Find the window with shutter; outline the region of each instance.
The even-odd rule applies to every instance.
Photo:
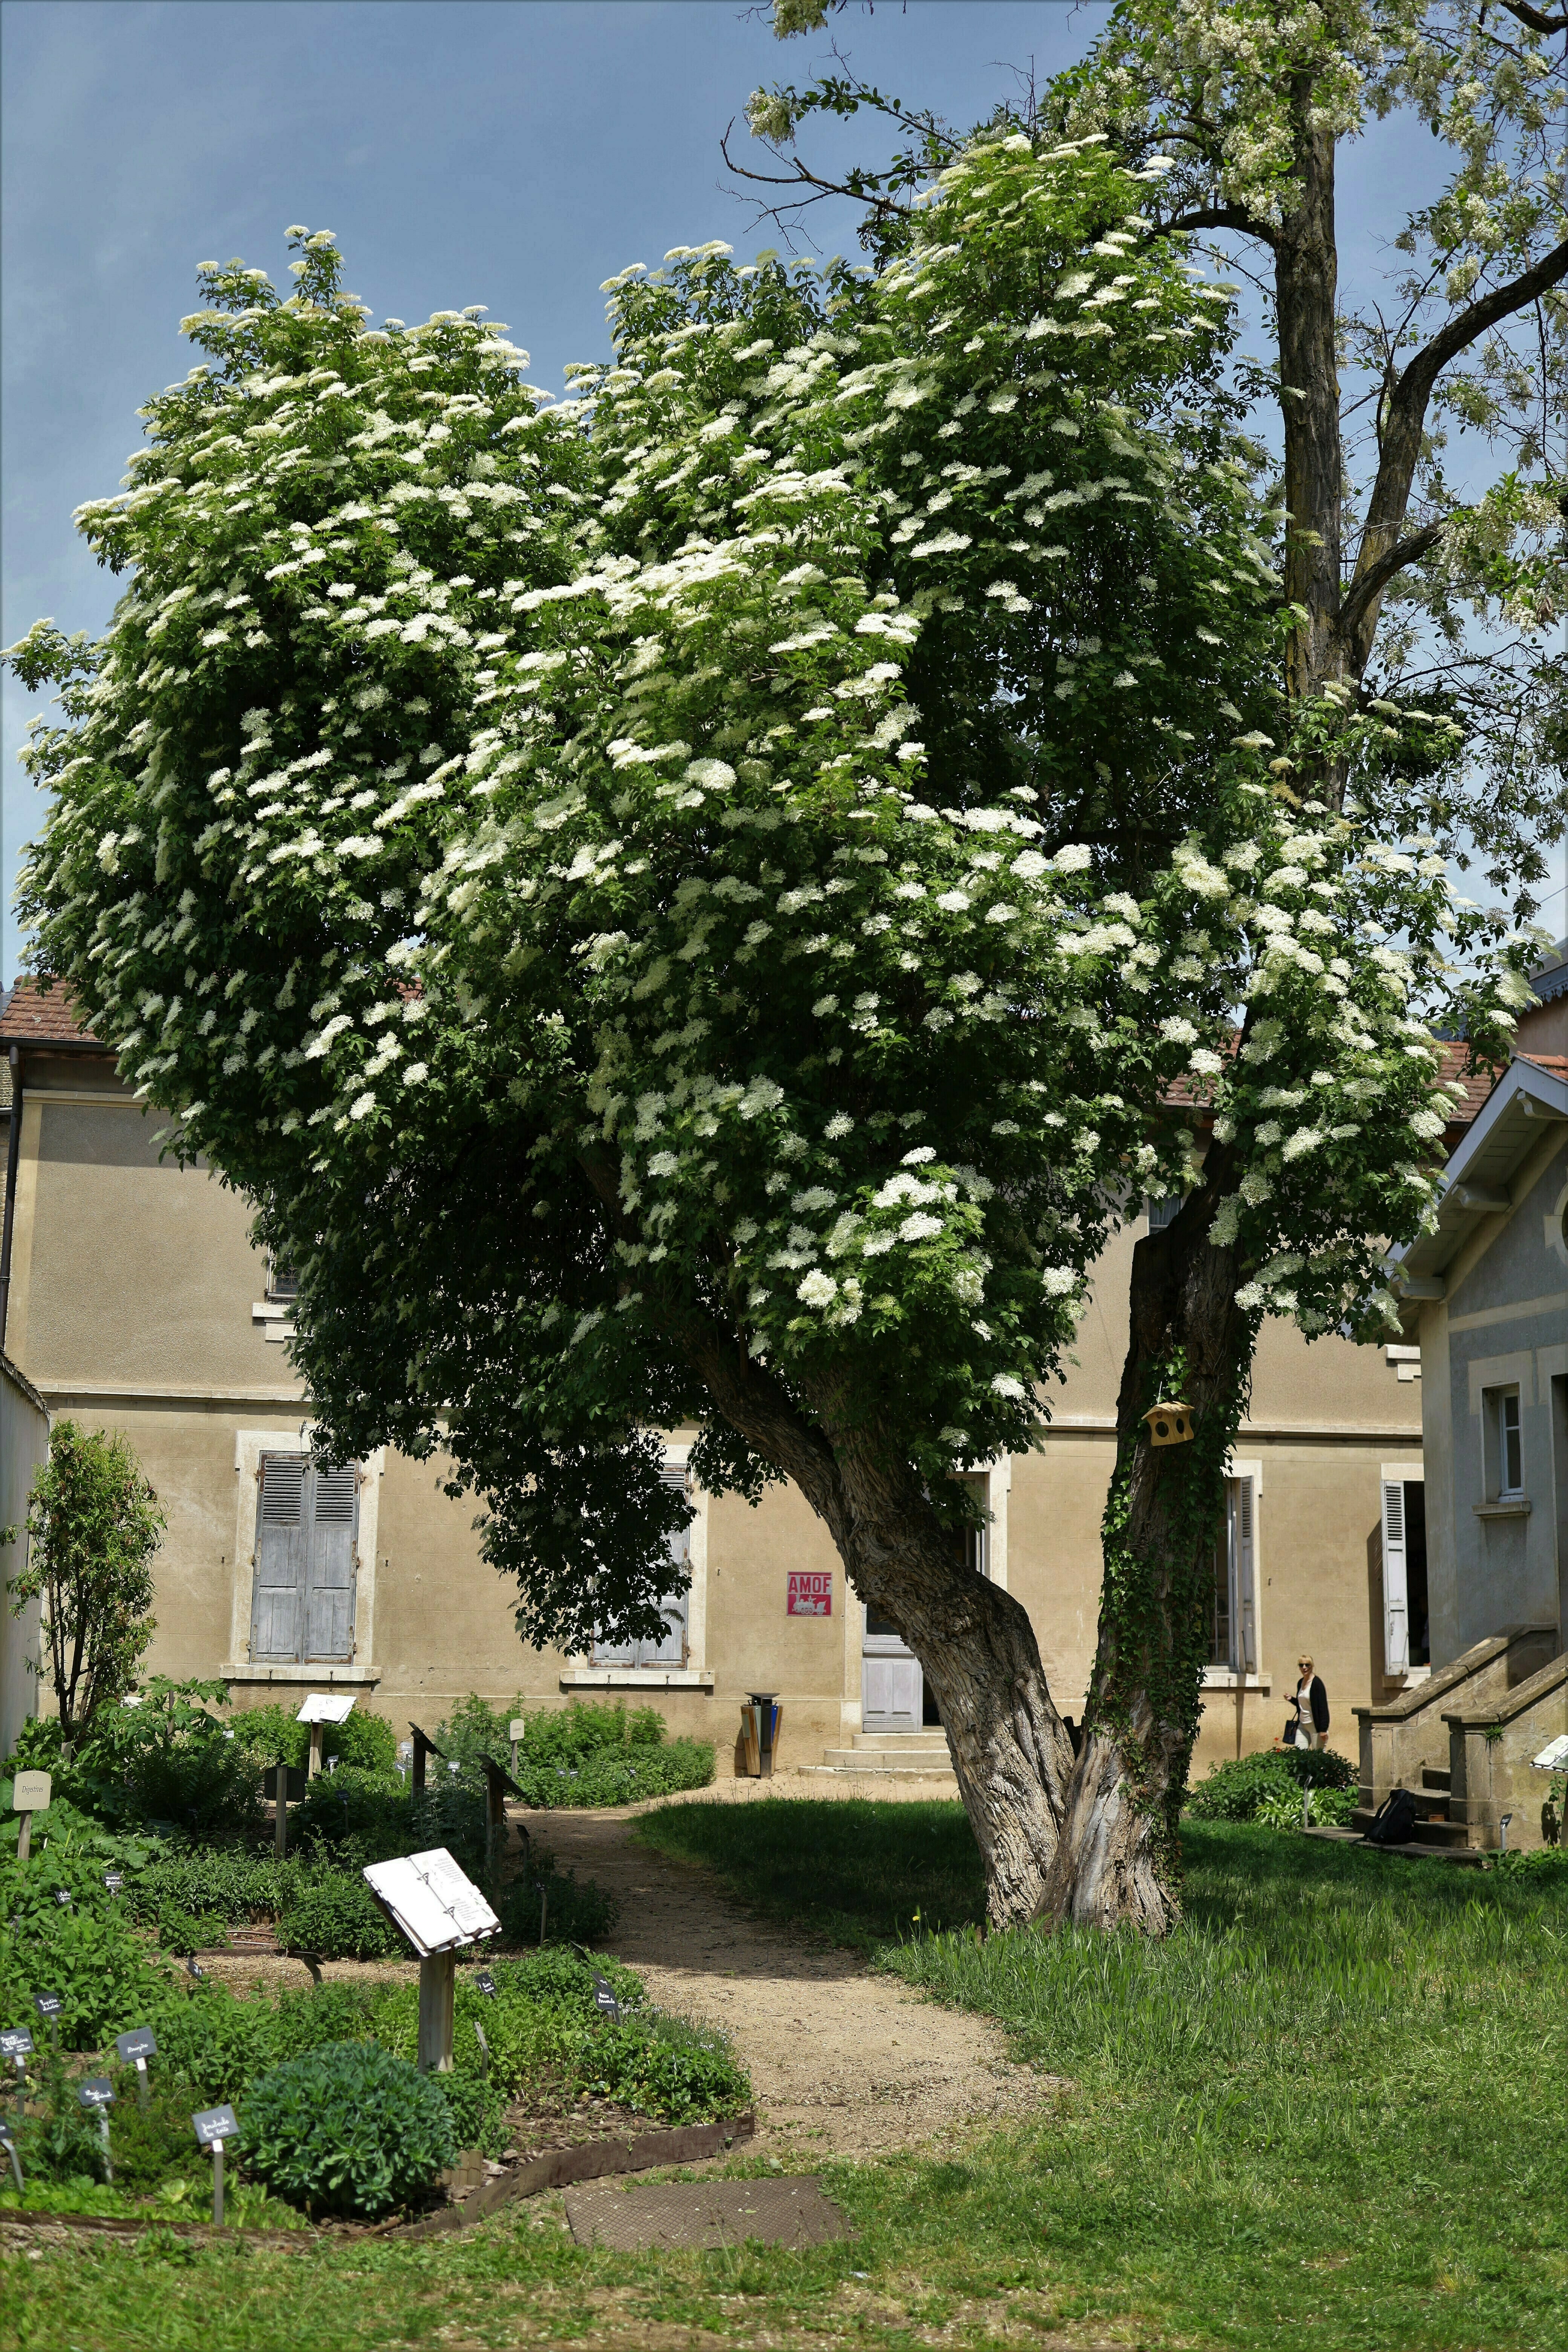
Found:
[[[686,1664],[689,1595],[689,1583],[683,1581],[680,1591],[669,1590],[658,1603],[668,1629],[663,1637],[617,1643],[602,1639],[596,1631],[590,1654],[595,1666],[626,1668],[648,1666],[680,1667]],[[672,1567],[684,1578],[689,1575],[690,1551],[689,1527],[672,1534],[668,1546]],[[685,1472],[676,1469],[664,1472],[664,1483],[684,1495],[686,1485]]]
[[[347,1662],[352,1656],[353,1643],[355,1541],[357,1528],[358,1480],[356,1469],[353,1466],[310,1473],[313,1489],[309,1563],[305,1658],[313,1660]]]
[[[251,1653],[256,1662],[346,1662],[353,1657],[358,1503],[358,1466],[319,1471],[306,1455],[266,1454],[261,1457],[253,1594]]]
[[[1234,1530],[1235,1589],[1237,1598],[1239,1636],[1237,1669],[1248,1675],[1258,1672],[1255,1542],[1255,1492],[1251,1475],[1231,1480],[1232,1503],[1231,1515]]]
[[[1383,1505],[1382,1514],[1385,1672],[1390,1677],[1404,1675],[1409,1668],[1407,1564],[1405,1488],[1403,1481],[1384,1480],[1382,1486]]]
[[[254,1579],[251,1651],[256,1661],[292,1661],[300,1658],[303,1622],[307,1539],[304,1514],[305,1459],[296,1455],[267,1454],[261,1459]]]

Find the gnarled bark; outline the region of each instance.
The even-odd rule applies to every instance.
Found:
[[[1240,1277],[1234,1253],[1206,1240],[1225,1177],[1223,1150],[1173,1224],[1138,1242],[1133,1254],[1131,1335],[1118,1403],[1118,1455],[1104,1521],[1104,1570],[1098,1651],[1086,1709],[1084,1740],[1068,1790],[1066,1815],[1037,1916],[1047,1922],[1110,1927],[1128,1922],[1151,1934],[1167,1931],[1179,1915],[1177,1822],[1197,1722],[1205,1654],[1203,1630],[1216,1529],[1222,1521],[1224,1469],[1239,1419],[1254,1339],[1254,1319],[1235,1301]],[[1195,1434],[1188,1443],[1154,1447],[1143,1416],[1155,1402],[1180,1401],[1192,1410]]]

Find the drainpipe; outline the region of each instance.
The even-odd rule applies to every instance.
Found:
[[[11,1274],[14,1218],[19,1157],[22,1098],[21,1056],[17,1045],[10,1046],[8,1056],[12,1085],[12,1097],[5,1193],[4,1236],[0,1248],[0,1352],[5,1349]]]

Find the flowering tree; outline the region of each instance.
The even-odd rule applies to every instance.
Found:
[[[1122,0],[1086,62],[1021,110],[1034,145],[1096,133],[1153,184],[1142,234],[1152,242],[1207,236],[1257,289],[1274,356],[1249,388],[1277,404],[1283,462],[1268,541],[1283,573],[1285,720],[1272,773],[1334,814],[1364,815],[1387,837],[1421,836],[1429,858],[1481,862],[1489,883],[1526,919],[1563,821],[1568,676],[1552,635],[1567,603],[1559,461],[1564,419],[1563,63],[1546,49],[1568,17],[1517,0],[1337,0],[1326,6],[1281,7],[1273,0]],[[1258,1306],[1290,1307],[1305,1247],[1283,1220],[1272,1252],[1215,1201],[1279,1179],[1268,1155],[1317,1150],[1277,1115],[1307,1103],[1297,1078],[1253,1105],[1216,1100],[1215,1150],[1181,1216],[1134,1251],[1129,1349],[1119,1410],[1119,1461],[1108,1507],[1103,1617],[1084,1743],[1047,1909],[1086,1919],[1152,1916],[1145,1857],[1184,1739],[1196,1631],[1139,1567],[1162,1553],[1160,1480],[1143,1481],[1139,1416],[1155,1389],[1179,1381],[1191,1397],[1240,1395]],[[804,120],[867,109],[893,122],[903,142],[886,170],[852,173],[837,189],[864,203],[867,244],[886,257],[914,237],[918,202],[965,144],[934,117],[889,102],[843,68],[809,87],[757,91],[749,121],[777,159],[766,179],[775,209],[811,204],[833,188],[795,145]],[[1428,203],[1386,226],[1393,265],[1380,298],[1346,310],[1339,284],[1334,182],[1339,147],[1398,110],[1413,112],[1433,133],[1444,177]],[[1434,719],[1425,755],[1380,751],[1377,729],[1415,701]],[[830,0],[774,0],[780,37],[824,24]],[[1242,1058],[1260,1048],[1277,1007],[1253,996]]]
[[[616,361],[548,406],[476,313],[368,332],[326,236],[300,234],[301,288],[281,304],[257,272],[211,268],[193,332],[212,361],[148,409],[151,446],[127,497],[84,509],[82,527],[132,583],[101,646],[68,645],[42,624],[10,658],[65,681],[65,722],[35,738],[34,769],[58,793],[26,887],[49,968],[70,981],[134,1087],[177,1115],[171,1148],[202,1152],[261,1203],[261,1234],[301,1269],[298,1353],[338,1458],[382,1441],[447,1456],[488,1504],[487,1551],[520,1585],[519,1626],[540,1642],[653,1629],[679,1502],[659,1483],[657,1427],[695,1423],[694,1472],[711,1491],[793,1477],[829,1529],[858,1592],[910,1639],[935,1690],[1001,1924],[1047,1901],[1073,1765],[1024,1611],[963,1564],[964,1464],[1029,1445],[1092,1265],[1130,1186],[1197,1192],[1227,1272],[1215,1360],[1152,1350],[1148,1380],[1185,1379],[1201,1434],[1177,1455],[1131,1452],[1125,1626],[1146,1629],[1160,1778],[1134,1860],[1142,1917],[1162,1925],[1175,1900],[1166,1822],[1186,1768],[1201,1675],[1190,1597],[1236,1420],[1251,1330],[1267,1302],[1318,1328],[1373,1307],[1383,1237],[1415,1229],[1442,1109],[1423,1019],[1472,929],[1435,859],[1271,780],[1279,614],[1244,444],[1216,383],[1230,312],[1144,229],[1145,184],[1089,140],[1042,156],[1016,136],[960,157],[889,271],[736,269],[712,247],[612,282]],[[1435,729],[1392,709],[1368,727],[1329,704],[1313,719],[1369,775]],[[1181,1096],[1211,1097],[1224,1141],[1201,1170]],[[1497,1036],[1506,977],[1468,989],[1476,1034]],[[1257,1008],[1241,1056],[1229,1050],[1241,1001]]]

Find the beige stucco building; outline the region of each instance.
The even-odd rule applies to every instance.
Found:
[[[299,1475],[311,1414],[287,1350],[289,1302],[248,1238],[247,1205],[207,1173],[160,1164],[151,1118],[119,1083],[110,1056],[78,1028],[61,996],[22,982],[0,1022],[15,1098],[7,1167],[4,1346],[54,1413],[122,1431],[135,1446],[169,1519],[159,1565],[154,1671],[227,1677],[241,1706],[336,1684],[405,1727],[435,1723],[467,1691],[536,1706],[602,1691],[662,1707],[672,1728],[715,1739],[721,1773],[732,1769],[741,1702],[750,1689],[778,1693],[784,1707],[780,1768],[817,1763],[863,1732],[918,1731],[923,1714],[920,1668],[863,1614],[825,1532],[796,1491],[772,1489],[761,1506],[696,1494],[689,1589],[658,1652],[568,1657],[521,1646],[505,1586],[478,1557],[469,1508],[443,1497],[435,1466],[381,1452],[332,1494]],[[1352,1706],[1394,1697],[1427,1671],[1417,1629],[1389,1622],[1383,1559],[1392,1492],[1414,1540],[1423,1472],[1417,1350],[1303,1342],[1289,1326],[1268,1324],[1259,1345],[1250,1412],[1233,1460],[1228,1538],[1216,1563],[1212,1654],[1198,1762],[1270,1743],[1283,1727],[1300,1652],[1310,1650],[1331,1696],[1333,1744],[1355,1754]],[[1115,1395],[1126,1336],[1126,1263],[1142,1223],[1131,1223],[1109,1252],[1078,1339],[1077,1359],[1035,1451],[976,1472],[991,1521],[975,1562],[1029,1609],[1058,1705],[1079,1715],[1094,1650],[1100,1572],[1099,1523],[1112,1459]],[[687,1432],[667,1436],[669,1475],[684,1475]]]

